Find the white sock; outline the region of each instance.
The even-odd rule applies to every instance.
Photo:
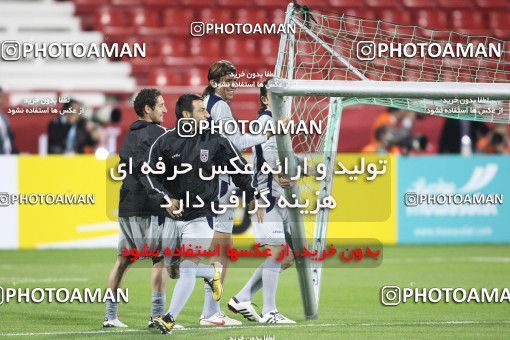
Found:
[[[238,294],[235,296],[239,301],[244,302],[251,301],[256,292],[262,287],[262,271],[264,263],[258,267],[252,275],[248,281]]]
[[[168,313],[172,315],[175,321],[182,310],[193,291],[195,284],[196,280],[197,268],[197,264],[189,260],[183,260],[180,265],[180,277],[175,285]]]
[[[269,258],[265,260],[264,265],[262,272],[263,307],[262,314],[263,315],[275,309],[276,309],[276,293],[277,289],[280,270],[281,266],[281,262],[274,261]]]

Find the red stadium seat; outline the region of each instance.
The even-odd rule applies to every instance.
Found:
[[[412,23],[412,19],[411,15],[409,11],[389,9],[387,10],[383,10],[382,13],[381,18],[382,20],[390,22],[401,25],[411,25]]]
[[[452,13],[452,15],[454,30],[458,31],[465,34],[472,35],[493,35],[493,32],[486,28],[487,24],[482,13],[468,10],[457,10]]]
[[[506,29],[495,29],[494,28],[492,36],[493,35],[503,40],[510,40],[510,30]]]
[[[494,28],[495,29],[505,29],[509,30],[510,26],[509,13],[505,12],[491,12],[489,15],[489,19],[490,27]]]
[[[414,8],[426,8],[437,7],[437,5],[436,1],[432,0],[403,0],[403,4],[405,7]]]
[[[303,4],[302,3],[298,1],[298,3],[302,4],[302,5],[306,5],[313,10],[316,9],[329,9],[330,7],[329,0],[315,0],[307,3],[308,2],[303,2]]]
[[[200,9],[199,16],[200,21],[204,22],[215,23],[227,23],[232,22],[232,14],[230,10],[222,9],[217,9],[205,8],[201,10]]]
[[[282,9],[286,8],[284,3],[280,3],[274,0],[255,0],[254,2],[256,6],[273,7],[277,7]]]
[[[436,10],[419,10],[416,14],[416,21],[417,25],[426,28],[437,30],[443,30],[449,28],[449,24],[447,15],[445,12]]]
[[[182,9],[170,8],[165,10],[164,15],[164,24],[166,27],[173,28],[185,29],[189,30],[191,22],[197,21],[193,10],[187,9]]]
[[[285,22],[285,10],[281,9],[278,8],[271,11],[269,16],[271,21],[269,22],[277,24],[281,24]]]
[[[161,25],[160,20],[159,21],[160,16],[158,12],[154,10],[150,10],[142,8],[136,8],[131,11],[132,16],[131,18],[132,22],[131,23],[132,25],[141,26],[156,27]]]
[[[207,69],[197,68],[192,68],[185,71],[187,72],[183,74],[184,80],[183,85],[195,86],[199,86],[204,87],[207,85]]]
[[[461,8],[465,8],[474,7],[474,0],[437,0],[438,3],[440,7],[455,9]]]
[[[368,6],[371,7],[398,7],[401,5],[399,1],[391,0],[366,0]]]
[[[140,5],[140,1],[136,0],[109,0],[110,4],[114,6],[136,6]],[[103,3],[105,2],[104,0]]]
[[[246,0],[217,0],[218,5],[223,7],[237,7],[241,6],[245,7],[247,4]]]
[[[334,7],[352,8],[353,7],[365,7],[367,6],[365,2],[362,0],[329,0],[330,5]]]
[[[183,57],[188,56],[188,43],[179,39],[172,39],[164,38],[156,41],[155,47],[158,51],[158,55],[164,57]]]
[[[244,8],[237,10],[235,14],[235,21],[238,23],[260,23],[260,24],[264,23],[268,23],[268,19],[267,12],[264,10],[260,9],[252,10]]]
[[[279,39],[275,38],[267,38],[259,40],[259,52],[261,56],[266,57],[273,58],[277,59],[276,58],[278,52],[279,44]]]
[[[155,85],[159,87],[168,86],[177,86],[182,84],[181,74],[178,72],[165,69],[157,69],[150,72],[148,79],[149,85]]]
[[[188,43],[189,48],[189,52],[191,56],[202,57],[216,57],[220,56],[223,52],[220,45],[220,39],[214,38],[205,39],[197,38],[191,38]]]
[[[247,57],[249,58],[258,56],[256,44],[256,40],[248,38],[246,39],[228,39],[225,43],[225,51],[228,56],[232,56]]]
[[[371,10],[355,8],[356,9],[349,9],[343,12],[347,15],[356,17],[364,19],[369,19],[371,20],[375,18],[375,15],[373,10]]]
[[[144,2],[147,6],[152,7],[168,7],[169,5],[168,0],[144,0]]]
[[[186,7],[193,6],[206,7],[211,5],[211,1],[209,0],[180,0],[182,6],[188,6]]]
[[[486,28],[486,21],[481,13],[477,11],[467,10],[455,10],[452,14],[452,22],[454,28],[465,28],[477,30],[478,29],[482,29]]]
[[[99,29],[108,26],[113,26],[120,27],[128,25],[127,18],[127,12],[122,9],[116,9],[108,7],[103,7],[96,12],[95,21],[95,27]]]
[[[481,8],[485,9],[489,9],[506,8],[510,7],[510,2],[507,0],[475,0],[477,5]]]

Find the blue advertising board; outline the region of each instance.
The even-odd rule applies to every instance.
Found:
[[[398,157],[398,197],[399,201],[398,222],[398,243],[510,243],[510,156],[492,156],[476,155],[471,157],[455,156]]]

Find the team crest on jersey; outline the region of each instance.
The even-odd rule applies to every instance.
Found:
[[[207,150],[201,149],[200,152],[200,160],[203,162],[207,162],[209,158],[209,150]]]

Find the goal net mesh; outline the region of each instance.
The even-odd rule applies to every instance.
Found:
[[[368,20],[346,15],[319,11],[303,12],[296,9],[292,19],[296,28],[294,47],[291,50],[291,40],[287,40],[284,50],[279,52],[284,54],[279,75],[283,79],[377,81],[503,83],[510,82],[510,46],[508,42],[489,37],[473,36],[452,32],[436,31],[416,26],[406,26],[375,20]],[[343,102],[344,106],[359,103],[395,107],[428,114],[434,114],[446,117],[499,123],[510,123],[510,113],[509,101],[496,101],[474,100],[464,103],[460,97],[460,101],[396,98],[346,98]],[[372,41],[376,43],[406,44],[433,43],[443,45],[447,43],[469,45],[483,43],[486,47],[490,43],[502,45],[502,57],[470,58],[466,57],[410,58],[375,58],[371,60],[359,60],[357,54],[358,43],[362,41]],[[303,120],[323,120],[327,118],[328,98],[322,97],[294,97],[292,105],[294,115]],[[301,150],[318,149],[323,145],[321,139],[308,141],[302,136],[294,136],[293,145]],[[289,58],[293,58],[293,69],[289,69]]]
[[[274,73],[283,79],[310,80],[388,81],[408,82],[439,82],[510,83],[510,43],[490,37],[474,36],[452,32],[432,30],[416,26],[405,26],[377,20],[368,20],[343,14],[320,11],[310,11],[294,8],[290,21],[295,25],[294,38],[288,37],[279,51],[279,61]],[[442,100],[399,98],[342,98],[342,107],[357,104],[365,104],[392,107],[451,118],[500,123],[510,123],[510,105],[508,100],[487,101],[483,98],[446,98]],[[402,44],[436,43],[442,46],[448,43],[455,44],[501,44],[503,54],[499,57],[467,58],[440,57],[434,58],[375,58],[371,60],[360,60],[357,54],[358,44],[362,41],[371,41],[375,43]],[[291,98],[292,116],[303,121],[322,121],[323,126],[327,125],[330,98],[318,96],[297,96]],[[326,143],[325,133],[318,135],[310,135],[300,134],[292,136],[292,145],[295,152],[313,157],[323,153]],[[315,191],[318,186],[305,184],[309,191]]]

